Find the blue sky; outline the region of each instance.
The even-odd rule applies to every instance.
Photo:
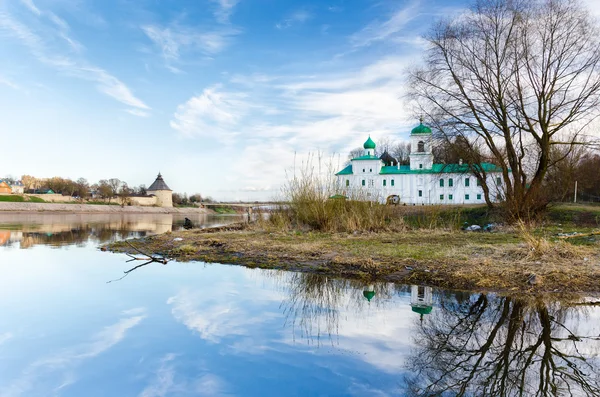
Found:
[[[159,170],[174,191],[199,192],[220,199],[266,199],[276,196],[295,160],[298,165],[311,154],[322,153],[324,166],[337,167],[349,150],[361,144],[370,133],[377,142],[377,138],[405,139],[415,119],[403,101],[405,68],[419,62],[426,43],[420,38],[437,18],[460,12],[467,4],[460,1],[382,1],[360,0],[300,1],[264,0],[105,0],[0,0],[0,137],[4,151],[0,159],[0,175],[86,178],[92,183],[101,178],[118,177],[131,185],[150,184]]]

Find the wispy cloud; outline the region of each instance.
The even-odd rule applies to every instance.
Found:
[[[26,7],[32,12],[37,15],[41,15],[41,11],[37,8],[33,1],[34,0],[20,0],[22,4]]]
[[[46,391],[52,389],[58,390],[76,382],[72,370],[83,361],[98,356],[123,340],[130,329],[136,326],[144,319],[146,315],[140,315],[123,318],[114,324],[106,327],[92,337],[89,342],[67,348],[54,355],[39,359],[31,364],[23,371],[22,375],[11,384],[0,388],[0,396],[5,397],[15,397],[29,394],[29,390],[34,390],[39,383],[45,384],[39,388]],[[54,383],[62,377],[55,387],[48,384]]]
[[[18,90],[20,89],[19,85],[18,85],[12,81],[0,75],[0,85],[4,85],[16,90]],[[1,334],[0,336],[1,338]]]
[[[10,339],[13,338],[13,334],[9,332],[5,332],[5,333],[0,334],[0,345],[1,345]]]
[[[418,12],[420,1],[418,0],[413,0],[404,7],[395,11],[388,20],[380,21],[375,21],[366,26],[365,28],[351,36],[350,40],[354,47],[361,47],[370,45],[375,42],[386,40],[393,37],[404,29],[408,23],[418,16]]]
[[[174,72],[180,72],[179,68],[173,65],[178,63],[183,54],[190,53],[199,52],[206,55],[213,55],[220,52],[229,44],[231,39],[234,35],[239,34],[237,30],[231,27],[223,27],[210,31],[200,31],[199,29],[173,24],[169,26],[149,25],[142,26],[141,29],[159,50],[167,68]]]
[[[215,16],[219,22],[224,23],[228,23],[231,14],[232,14],[234,7],[238,4],[240,0],[210,0],[217,4],[219,8],[215,12]]]
[[[312,16],[309,12],[302,10],[298,10],[291,14],[291,15],[275,25],[276,29],[286,29],[291,27],[295,25],[304,23],[309,20]]]
[[[69,36],[67,23],[54,14],[49,13],[53,25],[43,24],[41,19],[36,26],[44,31],[44,36],[39,35],[11,15],[6,12],[0,12],[0,32],[17,40],[25,46],[38,61],[67,75],[94,82],[98,91],[122,103],[134,108],[148,110],[150,109],[142,100],[136,97],[127,85],[105,70],[92,64],[79,57],[72,57],[72,50],[79,51],[84,47]],[[52,44],[51,36],[59,38],[68,43],[71,52]],[[48,33],[51,37],[47,39]]]
[[[222,90],[220,85],[214,85],[203,90],[202,94],[191,98],[183,104],[179,105],[171,123],[171,127],[187,136],[193,136],[210,137],[222,141],[229,141],[237,134],[236,129],[240,124],[241,120],[251,106],[246,100],[248,95],[240,92],[227,92]]]

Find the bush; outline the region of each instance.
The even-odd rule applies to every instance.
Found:
[[[288,179],[283,190],[284,199],[287,203],[276,208],[267,219],[262,221],[266,226],[284,230],[296,229],[329,232],[378,231],[404,229],[403,219],[395,215],[393,207],[370,201],[362,201],[363,197],[352,196],[348,197],[342,196],[336,187],[335,181],[330,178],[321,178],[309,164],[302,172],[300,176]]]

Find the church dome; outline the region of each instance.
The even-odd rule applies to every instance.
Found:
[[[420,124],[416,127],[412,129],[411,134],[411,135],[418,134],[431,134],[431,129],[423,124],[423,120],[421,117],[420,122]]]
[[[363,144],[364,149],[375,149],[376,145],[374,141],[372,140],[370,136],[369,137],[365,143],[364,142],[364,146]]]

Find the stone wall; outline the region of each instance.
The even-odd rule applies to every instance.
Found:
[[[153,206],[157,205],[157,200],[155,196],[151,196],[147,197],[130,197],[129,199],[131,203],[131,205],[142,206]]]
[[[26,194],[23,196],[28,197],[36,197],[42,199],[47,202],[73,202],[78,200],[70,196],[64,196],[60,194]]]

